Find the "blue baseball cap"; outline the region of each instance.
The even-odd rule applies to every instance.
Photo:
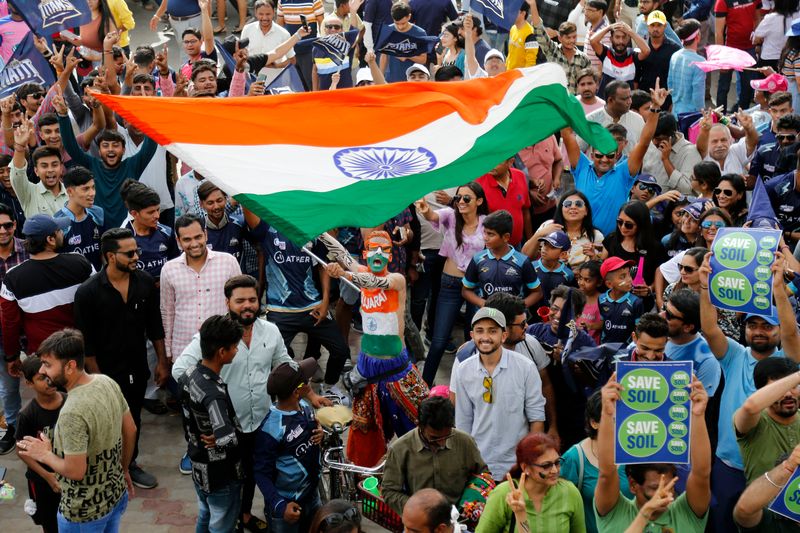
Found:
[[[786,31],[785,35],[786,37],[799,36],[800,34],[800,19],[796,19],[792,21],[790,28]]]
[[[655,177],[651,175],[647,174],[641,174],[635,179],[635,183],[638,182],[644,183],[652,186],[657,189],[657,194],[662,192],[662,187],[658,183]]]
[[[747,314],[744,321],[745,323],[752,318],[760,318],[769,324],[775,326],[779,326],[779,321],[777,315],[777,310],[773,305],[770,310],[770,315],[764,315],[753,313]]]
[[[706,203],[709,200],[697,200],[683,207],[683,211],[685,212],[695,220],[699,220],[703,212],[704,212]]]
[[[539,241],[544,241],[546,242],[555,248],[561,249],[565,251],[569,250],[571,247],[571,242],[569,238],[565,232],[558,230],[552,232],[545,236],[540,238]]]
[[[23,226],[23,234],[27,237],[45,237],[55,234],[57,230],[65,231],[70,227],[71,221],[67,218],[55,218],[46,214],[36,214],[31,217],[26,219]]]

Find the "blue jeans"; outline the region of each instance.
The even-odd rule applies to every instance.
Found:
[[[269,531],[272,533],[303,533],[309,530],[313,516],[321,506],[321,502],[317,492],[315,489],[310,501],[302,502],[298,502],[301,507],[301,517],[296,523],[289,523],[281,518],[271,517],[269,512],[265,511],[265,515],[269,518]]]
[[[438,368],[451,334],[452,329],[464,300],[461,295],[462,279],[443,273],[436,308],[436,316],[431,343],[425,362],[423,370],[423,378],[429,386],[433,384]],[[465,323],[469,324],[476,310],[474,305],[467,304]],[[470,329],[466,325],[465,330]]]
[[[85,522],[73,522],[66,519],[59,510],[57,517],[58,527],[59,533],[118,533],[121,519],[127,507],[128,501],[128,493],[125,491],[119,501],[115,506],[108,514],[101,518],[93,521]]]
[[[7,366],[4,361],[0,361],[0,401],[2,401],[5,418],[8,424],[16,426],[17,416],[21,408],[20,383],[20,378],[16,378],[9,375],[7,371]],[[3,349],[0,349],[1,354]]]
[[[732,516],[733,510],[735,505],[746,486],[746,481],[743,472],[727,465],[716,456],[712,467],[711,486],[713,496],[709,521],[717,532],[730,531],[736,531]]]
[[[196,527],[196,533],[230,533],[234,530],[240,514],[241,500],[241,482],[233,481],[226,486],[208,493],[195,486],[198,499],[198,515]]]

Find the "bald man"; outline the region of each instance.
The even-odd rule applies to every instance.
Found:
[[[744,131],[745,137],[734,143],[729,128],[721,123],[712,124],[709,110],[706,110],[700,124],[700,131],[698,135],[696,146],[701,156],[705,160],[714,161],[720,168],[722,174],[734,173],[739,174],[746,174],[746,168],[758,144],[759,135],[753,123],[752,115],[741,113],[736,115],[740,125]]]
[[[419,491],[410,497],[403,508],[402,519],[406,533],[454,533],[455,529],[452,521],[451,512],[454,508],[443,494],[435,489],[426,488]]]

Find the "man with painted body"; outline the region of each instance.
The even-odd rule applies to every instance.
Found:
[[[353,406],[353,420],[347,446],[347,455],[355,464],[370,466],[376,464],[386,451],[386,444],[394,434],[401,436],[416,426],[418,404],[428,396],[429,391],[403,345],[406,280],[402,274],[388,272],[387,267],[391,258],[392,240],[386,231],[373,231],[366,240],[364,255],[367,266],[360,266],[337,240],[326,233],[319,237],[328,249],[328,255],[333,261],[326,267],[330,277],[347,279],[360,288],[363,334],[356,368],[348,376],[351,384],[363,383],[363,390],[354,393]]]

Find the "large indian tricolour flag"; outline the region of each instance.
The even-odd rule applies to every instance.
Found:
[[[402,83],[323,92],[255,97],[209,99],[140,97],[98,95],[99,99],[295,242],[303,243],[329,229],[345,226],[371,227],[381,224],[430,191],[461,185],[489,171],[501,161],[568,125],[604,154],[617,148],[613,139],[599,124],[586,122],[581,104],[566,91],[566,77],[560,65],[547,64],[527,69],[510,71],[494,78],[446,83]]]

